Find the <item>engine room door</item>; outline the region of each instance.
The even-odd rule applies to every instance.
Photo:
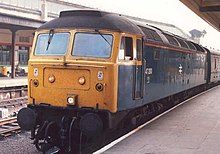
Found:
[[[134,68],[134,99],[139,99],[143,98],[143,83],[144,85],[143,80],[143,62],[142,57],[143,53],[142,38],[138,38],[137,40],[136,38],[136,60]],[[135,53],[134,54],[135,56]]]

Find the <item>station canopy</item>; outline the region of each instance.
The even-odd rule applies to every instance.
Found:
[[[219,31],[220,31],[220,0],[179,0],[183,3],[194,12]]]

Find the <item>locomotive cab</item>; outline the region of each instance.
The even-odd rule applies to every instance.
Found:
[[[117,49],[115,38],[120,34],[109,32],[111,31],[83,30],[67,30],[63,29],[64,30],[44,30],[36,33],[36,39],[34,49],[30,57],[29,66],[29,102],[32,104],[42,104],[40,103],[48,104],[52,106],[71,106],[77,108],[85,107],[90,108],[108,110],[115,112],[116,110],[115,104],[116,96],[112,91],[114,91],[115,80],[110,75],[116,76],[114,61],[116,47]]]

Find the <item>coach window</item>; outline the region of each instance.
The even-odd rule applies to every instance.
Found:
[[[131,37],[122,37],[121,40],[120,48],[119,53],[119,59],[122,60],[133,60],[133,41]]]

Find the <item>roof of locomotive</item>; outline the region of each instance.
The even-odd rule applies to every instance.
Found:
[[[61,12],[59,17],[44,24],[38,28],[40,30],[45,29],[68,28],[80,28],[84,29],[107,30],[131,33],[135,34],[139,34],[144,36],[144,39],[151,42],[152,41],[155,43],[164,44],[177,47],[177,48],[181,48],[186,49],[198,51],[205,52],[205,49],[201,46],[184,38],[180,37],[164,31],[156,27],[149,25],[140,24],[140,23],[134,21],[130,21],[130,20],[118,14],[112,13],[96,10],[72,10],[68,11],[63,11]]]
[[[100,11],[94,10],[73,10],[71,11],[65,11],[61,12],[59,18],[53,19],[55,20],[50,21],[39,27],[39,29],[45,29],[66,28],[79,28],[92,29],[101,30],[101,29],[118,31],[122,32],[126,32],[144,35],[137,25],[125,18],[120,15],[117,14]]]

